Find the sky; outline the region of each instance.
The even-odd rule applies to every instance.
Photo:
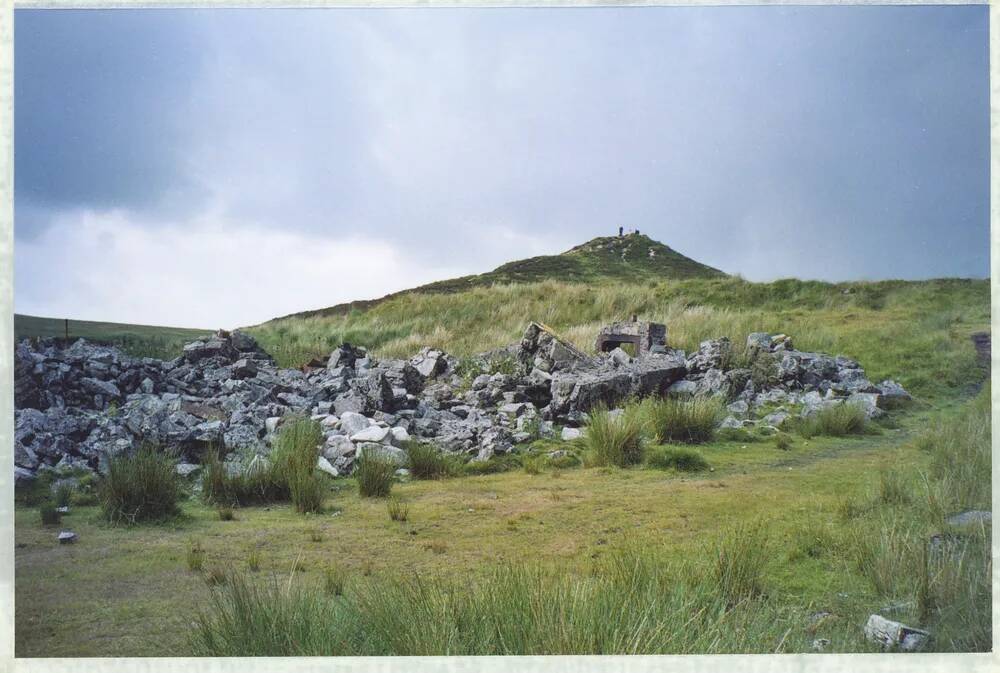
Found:
[[[704,263],[758,282],[789,277],[832,280],[989,276],[989,203],[988,7],[982,6],[918,7],[771,7],[286,10],[15,10],[15,311],[32,315],[209,328],[249,325],[288,313],[373,297],[435,280],[488,271],[509,260],[561,252],[592,238],[632,227]]]

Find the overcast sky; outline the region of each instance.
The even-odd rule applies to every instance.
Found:
[[[202,327],[247,325],[290,312],[380,295],[437,279],[487,271],[508,260],[559,252],[591,238],[631,226],[704,263],[755,280],[796,277],[836,280],[989,275],[988,167],[989,153],[987,7],[864,7],[574,8],[570,9],[15,11],[15,309],[35,315]]]

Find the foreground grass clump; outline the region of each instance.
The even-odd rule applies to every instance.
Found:
[[[865,434],[869,429],[869,422],[863,409],[858,405],[847,403],[843,403],[831,407],[827,407],[804,419],[800,422],[799,429],[801,435],[807,439],[819,435],[838,437]]]
[[[711,441],[714,437],[717,425],[721,418],[722,408],[721,402],[717,398],[695,397],[687,399],[669,397],[661,399],[648,399],[642,404],[656,443],[670,442],[703,443]]]
[[[109,457],[107,474],[101,482],[99,494],[102,513],[105,519],[113,524],[125,523],[130,525],[144,521],[154,521],[166,519],[179,513],[178,501],[181,494],[180,484],[175,469],[175,458],[149,444],[144,444],[135,452],[129,455]]]
[[[319,448],[324,438],[318,422],[308,418],[295,416],[281,425],[272,444],[271,458],[278,481],[287,484],[289,496],[297,511],[302,512],[317,512],[321,509],[325,490],[323,481],[316,468]]]
[[[407,440],[403,447],[407,455],[409,469],[412,477],[416,479],[433,479],[453,476],[459,472],[460,468],[456,466],[454,460],[443,453],[434,445],[429,443]]]
[[[931,455],[930,470],[903,474],[893,466],[882,466],[868,505],[852,505],[851,551],[857,571],[867,579],[878,596],[915,605],[908,618],[934,633],[931,648],[941,651],[983,651],[991,648],[991,527],[977,524],[959,530],[945,522],[951,515],[970,510],[990,510],[991,506],[991,421],[989,386],[960,415],[943,421],[916,441],[917,446]]]
[[[763,593],[763,573],[767,558],[767,536],[763,525],[759,522],[742,524],[723,533],[717,542],[714,551],[713,578],[720,596],[729,605],[734,605],[756,598]]]
[[[61,521],[61,514],[53,503],[49,502],[44,502],[39,508],[40,518],[43,525],[58,525]]]
[[[395,462],[391,459],[372,451],[368,451],[355,461],[354,470],[354,476],[357,482],[360,495],[364,497],[386,497],[390,494],[396,469]]]
[[[646,461],[649,466],[661,469],[673,469],[685,472],[694,472],[707,470],[710,466],[707,460],[701,454],[694,450],[682,447],[675,448],[671,447],[657,447],[649,451]]]
[[[345,595],[280,581],[257,583],[239,574],[213,590],[210,604],[199,616],[192,629],[191,646],[198,656],[234,656],[394,655],[401,656],[455,655],[610,654],[771,651],[780,646],[784,630],[776,609],[764,602],[748,601],[730,606],[706,577],[696,579],[651,554],[624,552],[609,559],[588,576],[539,566],[503,564],[492,569],[477,583],[457,585],[445,578],[380,577],[354,583]]]
[[[628,405],[621,412],[615,413],[602,406],[597,407],[591,411],[584,439],[589,455],[589,463],[598,466],[612,466],[625,467],[642,462],[644,454],[643,424],[638,405]]]
[[[203,459],[202,496],[207,502],[221,506],[243,506],[290,500],[299,512],[315,512],[321,510],[325,489],[323,478],[316,470],[318,447],[322,441],[322,432],[318,423],[311,419],[295,416],[282,423],[273,441],[273,447],[269,456],[254,455],[247,460],[239,472],[230,474],[215,451],[208,451]]]

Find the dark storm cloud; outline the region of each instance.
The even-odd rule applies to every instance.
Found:
[[[389,247],[368,262],[379,269],[368,296],[461,270],[483,271],[509,259],[561,250],[622,225],[640,229],[699,260],[752,279],[794,276],[829,279],[987,275],[989,265],[987,8],[981,7],[700,7],[551,10],[224,10],[79,12],[18,10],[16,20],[16,229],[19,240],[80,220],[99,228],[114,220],[119,230],[187,230],[192,241],[202,232],[282,232],[307,249],[360,237]],[[339,294],[336,270],[330,268],[324,298],[262,301],[263,316],[356,298]],[[18,271],[18,295],[44,305],[38,267]]]

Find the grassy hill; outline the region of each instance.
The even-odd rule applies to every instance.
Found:
[[[368,347],[383,356],[409,357],[424,345],[442,348],[460,357],[517,341],[529,320],[542,321],[584,350],[593,350],[593,340],[601,325],[633,315],[667,324],[669,344],[691,351],[703,340],[728,335],[734,344],[744,344],[747,334],[754,331],[784,332],[793,336],[797,348],[844,354],[858,359],[873,378],[896,378],[919,395],[933,395],[957,389],[972,376],[977,363],[970,336],[973,332],[989,330],[990,281],[959,279],[834,283],[794,280],[754,283],[733,277],[646,281],[637,284],[614,279],[583,283],[552,280],[476,287],[448,294],[419,291],[397,295],[369,307],[346,312],[287,317],[249,328],[268,350],[285,365],[301,364],[313,356],[325,354],[344,341]]]
[[[65,321],[61,318],[52,318],[15,314],[14,319],[15,340],[33,337],[46,337],[65,338],[67,331],[70,339],[84,338],[91,341],[120,345],[125,351],[136,355],[166,358],[172,358],[179,354],[184,344],[209,334],[214,330],[208,330],[76,320]]]
[[[724,273],[687,257],[665,245],[641,234],[630,234],[620,237],[598,237],[558,255],[539,256],[507,263],[490,272],[440,281],[395,293],[379,299],[355,301],[317,310],[296,313],[283,318],[307,318],[319,316],[342,315],[352,311],[369,309],[385,301],[409,294],[448,294],[500,284],[540,282],[546,280],[557,280],[567,282],[604,282],[610,280],[635,282],[653,280],[725,277]]]

